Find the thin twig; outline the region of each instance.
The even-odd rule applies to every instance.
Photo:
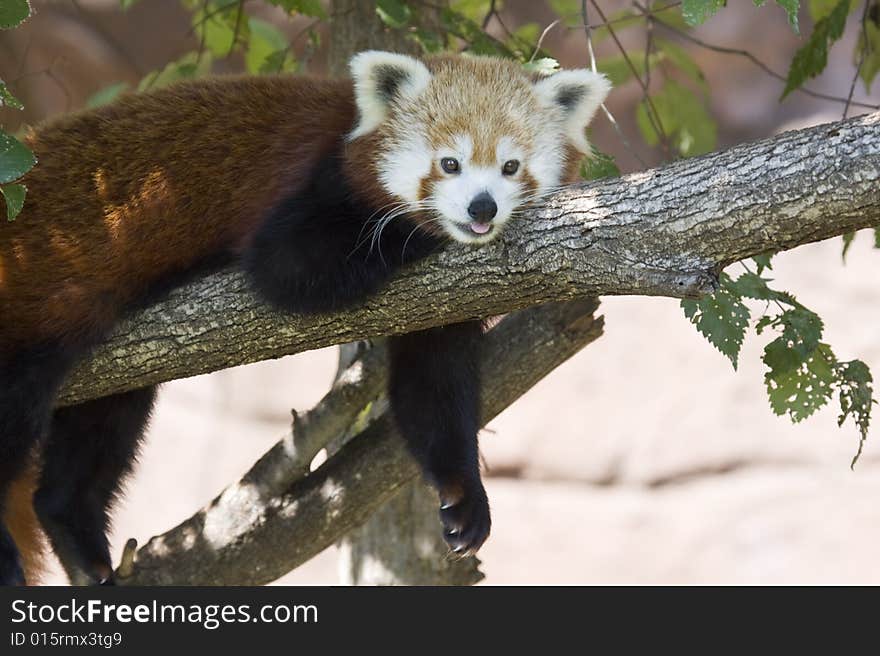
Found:
[[[720,53],[734,55],[746,58],[768,75],[783,82],[787,80],[786,76],[779,74],[751,53],[745,50],[714,45],[706,42],[658,18],[654,12],[655,23],[683,39],[705,49]],[[846,98],[816,92],[804,87],[797,87],[796,91],[815,98],[845,104]],[[856,101],[852,101],[850,105],[875,110],[880,109],[880,105],[875,105]],[[636,0],[632,3],[642,14],[646,15],[646,8]]]
[[[610,35],[645,95],[646,105],[646,113],[660,141],[661,147],[668,158],[670,155],[668,137],[663,127],[662,122],[655,106],[651,99],[646,86],[618,37],[614,29],[609,26],[608,29]],[[596,0],[589,0],[596,10],[602,20],[607,22],[607,18]],[[584,24],[587,25],[589,22],[586,12],[586,1],[582,0],[582,15]]]
[[[647,168],[647,164],[633,147],[623,132],[615,118],[604,103],[600,107],[607,118],[613,127],[625,148],[639,163],[642,168]],[[596,59],[592,44],[592,38],[591,27],[588,18],[588,13],[586,0],[582,0],[581,6],[583,27],[585,34],[591,69],[595,74],[597,71],[597,66]]]
[[[856,85],[868,52],[869,46],[866,23],[868,11],[871,0],[865,0],[864,7],[860,23],[862,42],[862,47],[860,51],[857,65],[850,87],[843,113],[842,118],[846,119],[852,101]]]
[[[538,40],[534,50],[529,60],[528,59],[529,63],[532,63],[540,50],[542,46],[544,40],[548,33],[556,26],[561,22],[561,19],[556,19],[545,28],[542,32]]]
[[[227,53],[227,57],[232,54],[236,45],[237,45],[241,26],[241,21],[243,13],[243,7],[245,0],[239,0],[237,8],[232,41],[229,49]]]
[[[205,50],[206,44],[207,28],[203,27],[201,31],[199,47],[196,60],[196,65],[200,65]],[[203,0],[202,12],[204,16],[207,13],[209,0]]]
[[[497,15],[496,6],[496,0],[491,0],[489,8],[481,23],[481,28],[484,32],[486,30],[493,17]]]

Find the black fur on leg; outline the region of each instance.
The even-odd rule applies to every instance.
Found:
[[[46,434],[53,405],[63,380],[74,360],[72,350],[57,343],[44,343],[0,360],[0,518],[10,484],[21,475]],[[12,585],[25,583],[18,551],[6,527],[0,524],[0,585]]]
[[[109,522],[109,511],[124,478],[131,470],[154,401],[156,388],[151,387],[98,399],[74,406],[59,409],[54,413],[45,452],[39,487],[34,497],[35,509],[55,551],[74,585],[112,583],[113,570],[106,533]]]
[[[390,365],[389,394],[393,414],[402,434],[429,481],[437,487],[441,501],[440,515],[446,541],[456,553],[476,552],[488,536],[491,524],[488,502],[480,477],[477,436],[480,425],[480,355],[483,336],[481,322],[466,322],[393,337],[389,341]]]
[[[342,174],[340,153],[335,152],[326,156],[317,166],[309,183],[295,195],[286,199],[265,218],[244,255],[243,266],[259,294],[278,308],[293,313],[313,314],[341,310],[357,304],[380,289],[402,264],[421,258],[439,248],[440,241],[415,228],[415,224],[401,216],[391,221],[374,242],[372,234],[382,216],[381,209],[372,207],[354,194]]]

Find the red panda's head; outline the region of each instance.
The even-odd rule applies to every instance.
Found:
[[[418,217],[426,229],[465,243],[482,243],[492,240],[517,211],[562,184],[572,181],[582,156],[590,151],[584,130],[611,88],[605,77],[588,70],[565,70],[543,77],[532,74],[515,62],[491,57],[440,56],[422,61],[405,55],[367,50],[350,60],[359,119],[348,139],[362,157],[368,157],[377,181],[395,209]]]

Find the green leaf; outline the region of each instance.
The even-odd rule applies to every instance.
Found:
[[[28,0],[0,0],[0,29],[9,29],[17,26],[26,20],[31,14],[31,8]]]
[[[682,15],[686,23],[691,26],[700,25],[717,12],[721,8],[726,5],[726,0],[683,0],[681,4]]]
[[[771,407],[776,415],[788,414],[795,424],[810,416],[827,403],[833,394],[834,368],[835,362],[833,354],[827,344],[821,344],[804,360],[796,366],[792,366],[790,353],[786,354],[785,348],[773,350],[770,348],[784,338],[779,337],[765,349],[764,363],[771,369],[764,375]]]
[[[463,40],[467,45],[470,52],[474,54],[499,56],[513,59],[514,55],[505,45],[484,32],[479,24],[459,13],[446,7],[441,13],[442,28],[451,35]]]
[[[196,77],[203,75],[210,71],[212,58],[209,53],[203,53],[200,59],[198,52],[189,52],[176,61],[168,63],[164,68],[147,74],[140,82],[138,86],[138,92],[154,88],[159,88],[184,79]]]
[[[445,45],[440,35],[433,31],[419,28],[409,35],[409,38],[419,44],[425,54],[432,54],[440,52],[444,49]]]
[[[140,0],[120,0],[120,6],[123,11],[126,11]]]
[[[398,29],[407,25],[412,17],[412,13],[409,7],[404,3],[399,0],[376,0],[376,11],[382,21],[390,27]]]
[[[621,173],[612,155],[598,151],[594,151],[594,153],[584,158],[581,169],[581,177],[587,180],[594,180],[609,177],[619,177]]]
[[[855,466],[861,454],[869,429],[872,407],[876,402],[873,397],[873,377],[867,365],[859,359],[838,364],[836,370],[837,384],[839,391],[840,414],[838,418],[838,426],[842,426],[846,419],[851,416],[860,433],[860,440],[858,450],[851,463],[851,468]]]
[[[762,278],[758,275],[750,272],[746,272],[729,285],[730,289],[739,295],[743,297],[761,300],[774,300],[777,294],[766,285],[771,280]]]
[[[766,284],[772,280],[762,278],[757,274],[746,272],[739,277],[735,282],[728,283],[728,287],[732,292],[744,297],[758,300],[773,301],[788,305],[799,311],[804,310],[808,312],[792,295],[786,292],[772,289]],[[765,326],[779,326],[779,318],[763,317],[759,323],[759,333]]]
[[[471,20],[480,22],[488,11],[489,5],[488,0],[453,0],[450,4],[451,8],[465,17]],[[580,2],[580,0],[570,0],[570,2]]]
[[[684,48],[670,41],[658,38],[654,41],[662,57],[661,59],[669,62],[689,78],[698,84],[704,93],[708,93],[709,89],[708,84],[701,70],[692,57]]]
[[[254,74],[261,72],[267,58],[274,53],[287,50],[289,46],[286,36],[275,26],[265,21],[255,18],[249,18],[248,22],[250,35],[245,56],[245,64],[248,72]]]
[[[0,130],[0,184],[9,183],[21,177],[36,164],[36,159],[31,151],[14,137]]]
[[[618,87],[633,78],[633,68],[640,77],[644,77],[644,60],[645,58],[643,50],[632,49],[627,51],[627,56],[619,55],[604,57],[597,60],[597,70],[605,75],[614,87]],[[657,62],[657,55],[651,54],[651,65]],[[627,57],[630,59],[628,64]]]
[[[8,221],[13,221],[22,210],[27,190],[26,186],[22,184],[9,184],[0,187],[0,192],[4,196],[6,207]]]
[[[19,110],[23,109],[23,105],[8,88],[5,82],[0,78],[0,107],[4,106]]]
[[[549,5],[557,16],[564,19],[572,19],[576,18],[580,21],[581,13],[581,4],[580,0],[549,0]]]
[[[663,130],[679,153],[686,157],[702,154],[715,149],[717,135],[717,125],[709,114],[703,101],[689,89],[672,80],[667,80],[663,87],[651,99],[659,117]],[[638,106],[636,115],[637,123],[645,141],[650,145],[657,145],[660,138],[650,121],[646,102],[642,101]]]
[[[128,88],[128,83],[124,82],[119,82],[108,86],[91,95],[86,102],[88,108],[93,108],[107,104],[114,100]]]
[[[528,71],[539,75],[546,76],[550,75],[558,70],[560,66],[558,60],[551,58],[541,58],[533,61],[523,64],[523,68]]]
[[[843,262],[845,263],[847,255],[852,243],[856,236],[856,232],[852,231],[844,234],[842,236],[843,241],[842,254],[841,254]]]
[[[721,275],[721,286],[714,294],[706,296],[698,300],[682,300],[681,304],[686,316],[707,339],[714,346],[724,355],[729,358],[734,368],[738,367],[738,358],[750,316],[749,310],[742,302],[739,296],[732,292],[728,287],[730,280],[726,274]]]
[[[874,3],[865,24],[864,34],[860,29],[854,57],[857,62],[861,57],[864,50],[864,58],[860,72],[860,76],[865,86],[866,93],[870,93],[872,82],[880,70],[880,3]]]
[[[625,30],[631,27],[640,26],[644,25],[645,18],[641,13],[631,9],[623,9],[607,16],[608,22],[614,24],[612,25],[614,32],[618,35]],[[611,36],[611,30],[607,27],[602,27],[597,27],[591,30],[593,43],[597,45]],[[667,12],[663,14],[664,20],[664,24],[677,19],[681,21],[681,27],[687,28],[688,26],[680,17],[679,13],[671,13]],[[576,17],[574,20],[574,26],[580,27],[582,22],[580,11],[580,2],[578,2],[578,8]],[[600,21],[593,20],[594,24]]]
[[[809,14],[814,23],[828,16],[832,12],[839,2],[839,0],[809,0],[807,4]]]
[[[192,22],[195,35],[204,45],[210,53],[216,57],[225,57],[230,53],[236,43],[237,39],[244,43],[250,39],[247,32],[248,22],[244,14],[239,18],[240,8],[236,0],[217,0],[206,5],[201,9],[193,14]],[[236,26],[238,34],[236,38]]]
[[[817,347],[822,336],[824,326],[820,317],[814,312],[799,305],[785,311],[774,319],[771,325],[782,331],[781,337],[787,346],[796,352],[802,359],[806,359]]]
[[[755,263],[757,267],[757,274],[760,275],[766,269],[772,270],[772,264],[771,260],[775,253],[765,253],[753,257],[752,259]]]
[[[829,48],[842,36],[850,8],[850,0],[839,0],[829,15],[816,22],[813,31],[806,44],[795,53],[787,78],[785,87],[780,99],[784,99],[789,93],[803,85],[806,81],[819,75],[826,68]]]
[[[297,70],[297,63],[289,47],[284,48],[273,52],[266,57],[261,65],[258,72],[262,74],[267,73],[272,73],[291,72]]]

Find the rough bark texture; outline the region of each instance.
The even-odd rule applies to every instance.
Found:
[[[162,536],[155,537],[138,551],[133,565],[127,565],[121,585],[240,585],[268,583],[297,567],[359,525],[419,474],[414,460],[409,456],[387,411],[382,413],[320,468],[296,480],[280,494],[276,483],[263,485],[265,471],[283,472],[287,467],[284,447],[276,446],[242,480],[230,486],[208,506]],[[486,423],[566,359],[602,334],[602,319],[592,317],[599,302],[592,298],[532,308],[507,317],[490,331],[483,365],[485,381],[482,418]],[[296,442],[296,434],[282,442]]]
[[[381,294],[351,312],[309,317],[287,317],[271,312],[252,295],[240,273],[224,270],[178,290],[163,302],[133,316],[73,375],[62,396],[65,404],[174,379],[340,343],[499,314],[545,302],[605,294],[646,294],[679,297],[700,295],[712,289],[720,266],[757,254],[786,249],[880,223],[880,114],[874,114],[798,131],[656,169],[565,189],[516,221],[498,242],[476,250],[454,245],[442,253],[401,273]]]

